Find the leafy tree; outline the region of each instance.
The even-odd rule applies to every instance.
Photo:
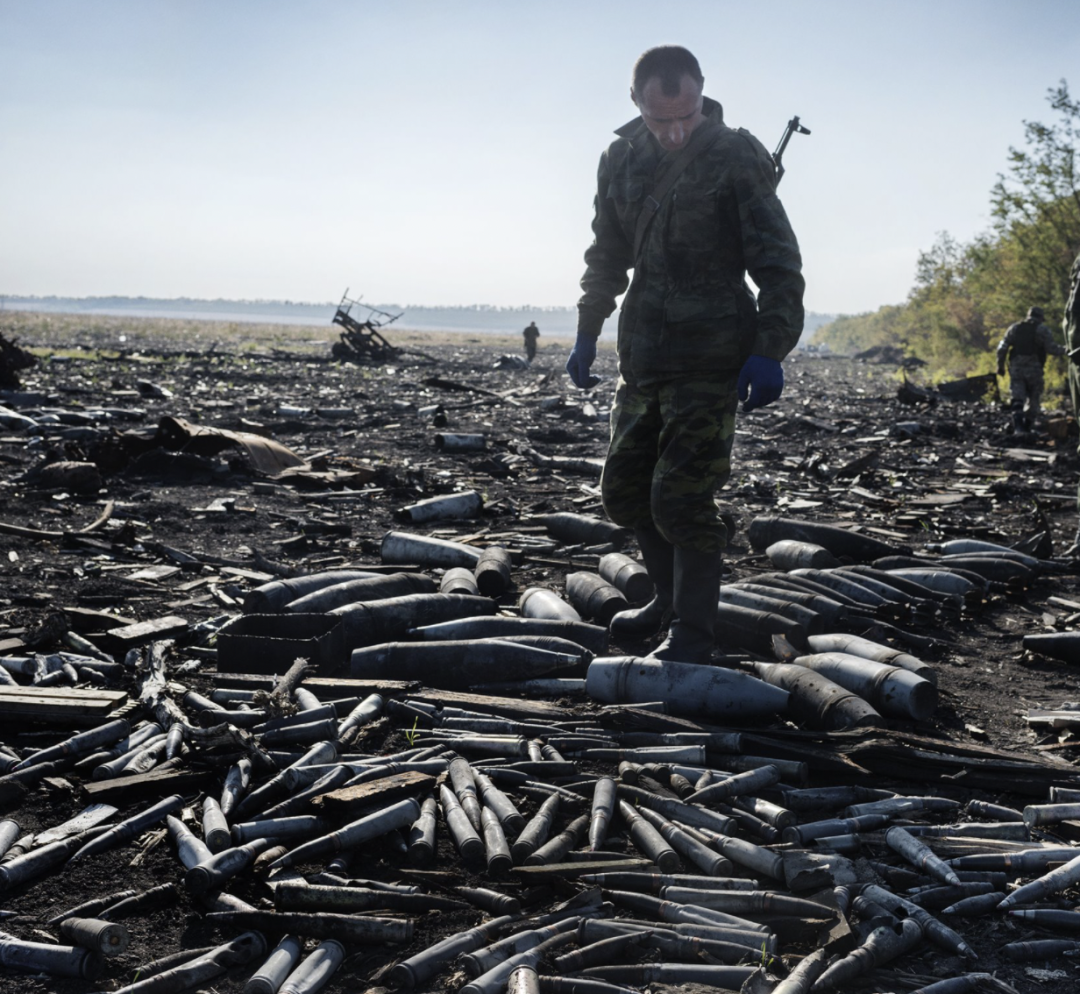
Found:
[[[943,231],[933,246],[918,256],[914,285],[904,305],[883,307],[874,313],[841,318],[819,329],[813,341],[839,351],[855,351],[879,344],[895,344],[927,361],[934,380],[993,369],[992,349],[1009,324],[1023,316],[1029,306],[1040,304],[1049,316],[1062,313],[1067,297],[1069,269],[1080,247],[1080,167],[1077,157],[1080,140],[1080,102],[1071,99],[1065,79],[1048,90],[1048,101],[1059,118],[1053,125],[1025,121],[1025,148],[1009,148],[1008,167],[990,190],[992,228],[965,245]],[[1048,368],[1048,386],[1061,382],[1061,374]]]
[[[841,316],[819,329],[812,340],[814,344],[827,344],[832,351],[845,354],[855,353],[876,346],[896,346],[901,344],[897,318],[902,315],[904,309],[902,305],[883,306],[875,312],[851,316]]]
[[[1026,149],[1009,148],[1009,172],[1000,176],[991,191],[991,211],[997,242],[995,249],[1004,252],[997,271],[1008,277],[991,302],[1012,315],[1037,302],[1053,313],[1062,313],[1067,298],[1069,268],[1080,246],[1080,192],[1077,156],[1080,139],[1080,102],[1071,99],[1065,79],[1058,86],[1048,89],[1048,101],[1059,114],[1059,123],[1048,126],[1038,122],[1024,122]]]

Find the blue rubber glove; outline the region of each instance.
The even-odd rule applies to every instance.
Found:
[[[740,372],[737,385],[738,399],[743,402],[743,411],[748,412],[771,403],[780,398],[784,384],[784,378],[781,363],[773,359],[758,355],[751,355],[744,364]]]
[[[601,381],[601,377],[590,374],[589,370],[596,357],[596,338],[588,335],[578,334],[575,344],[566,364],[566,371],[575,385],[582,389],[588,389],[593,387]]]

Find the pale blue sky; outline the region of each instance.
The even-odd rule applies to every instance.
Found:
[[[792,139],[780,192],[803,248],[809,310],[851,313],[901,301],[911,285],[917,255],[945,228],[963,240],[988,227],[988,192],[1012,145],[1022,142],[1022,119],[1052,119],[1044,93],[1064,76],[1080,93],[1080,4],[1073,0],[708,1],[548,0],[544,3],[303,0],[0,0],[0,293],[333,300],[347,287],[370,300],[417,304],[565,305],[575,302],[590,230],[596,164],[614,129],[635,114],[627,93],[633,59],[655,43],[684,43],[698,55],[709,94],[723,103],[728,123],[750,128],[771,151],[790,115],[798,113],[814,134]]]

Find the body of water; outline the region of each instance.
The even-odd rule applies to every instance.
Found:
[[[0,296],[0,309],[34,312],[233,322],[268,323],[329,328],[338,305],[276,301],[247,301],[110,297],[77,298]],[[531,322],[535,322],[544,337],[573,337],[576,333],[577,307],[523,307],[509,308],[480,305],[465,307],[401,306],[393,304],[372,304],[375,310],[402,315],[387,326],[387,317],[376,314],[374,319],[390,329],[491,334],[518,334]],[[819,327],[837,317],[809,312],[806,316],[803,343]],[[606,340],[616,337],[617,311],[605,323],[602,337]],[[350,314],[359,321],[365,321],[370,311],[362,304],[354,304]]]

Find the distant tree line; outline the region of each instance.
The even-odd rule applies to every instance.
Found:
[[[1065,79],[1058,86],[1049,89],[1047,98],[1058,119],[1053,125],[1025,121],[1025,148],[1009,148],[1008,166],[990,191],[992,227],[965,245],[943,231],[929,250],[919,254],[915,283],[904,304],[883,307],[872,313],[841,317],[817,330],[812,343],[846,355],[879,345],[895,345],[925,361],[932,381],[991,371],[996,363],[992,352],[1008,325],[1024,316],[1031,305],[1044,307],[1049,325],[1060,337],[1060,322],[1068,294],[1069,270],[1080,248],[1080,185],[1078,179],[1080,136],[1080,101],[1071,100]],[[1061,362],[1047,366],[1047,385],[1059,387],[1064,377]]]

